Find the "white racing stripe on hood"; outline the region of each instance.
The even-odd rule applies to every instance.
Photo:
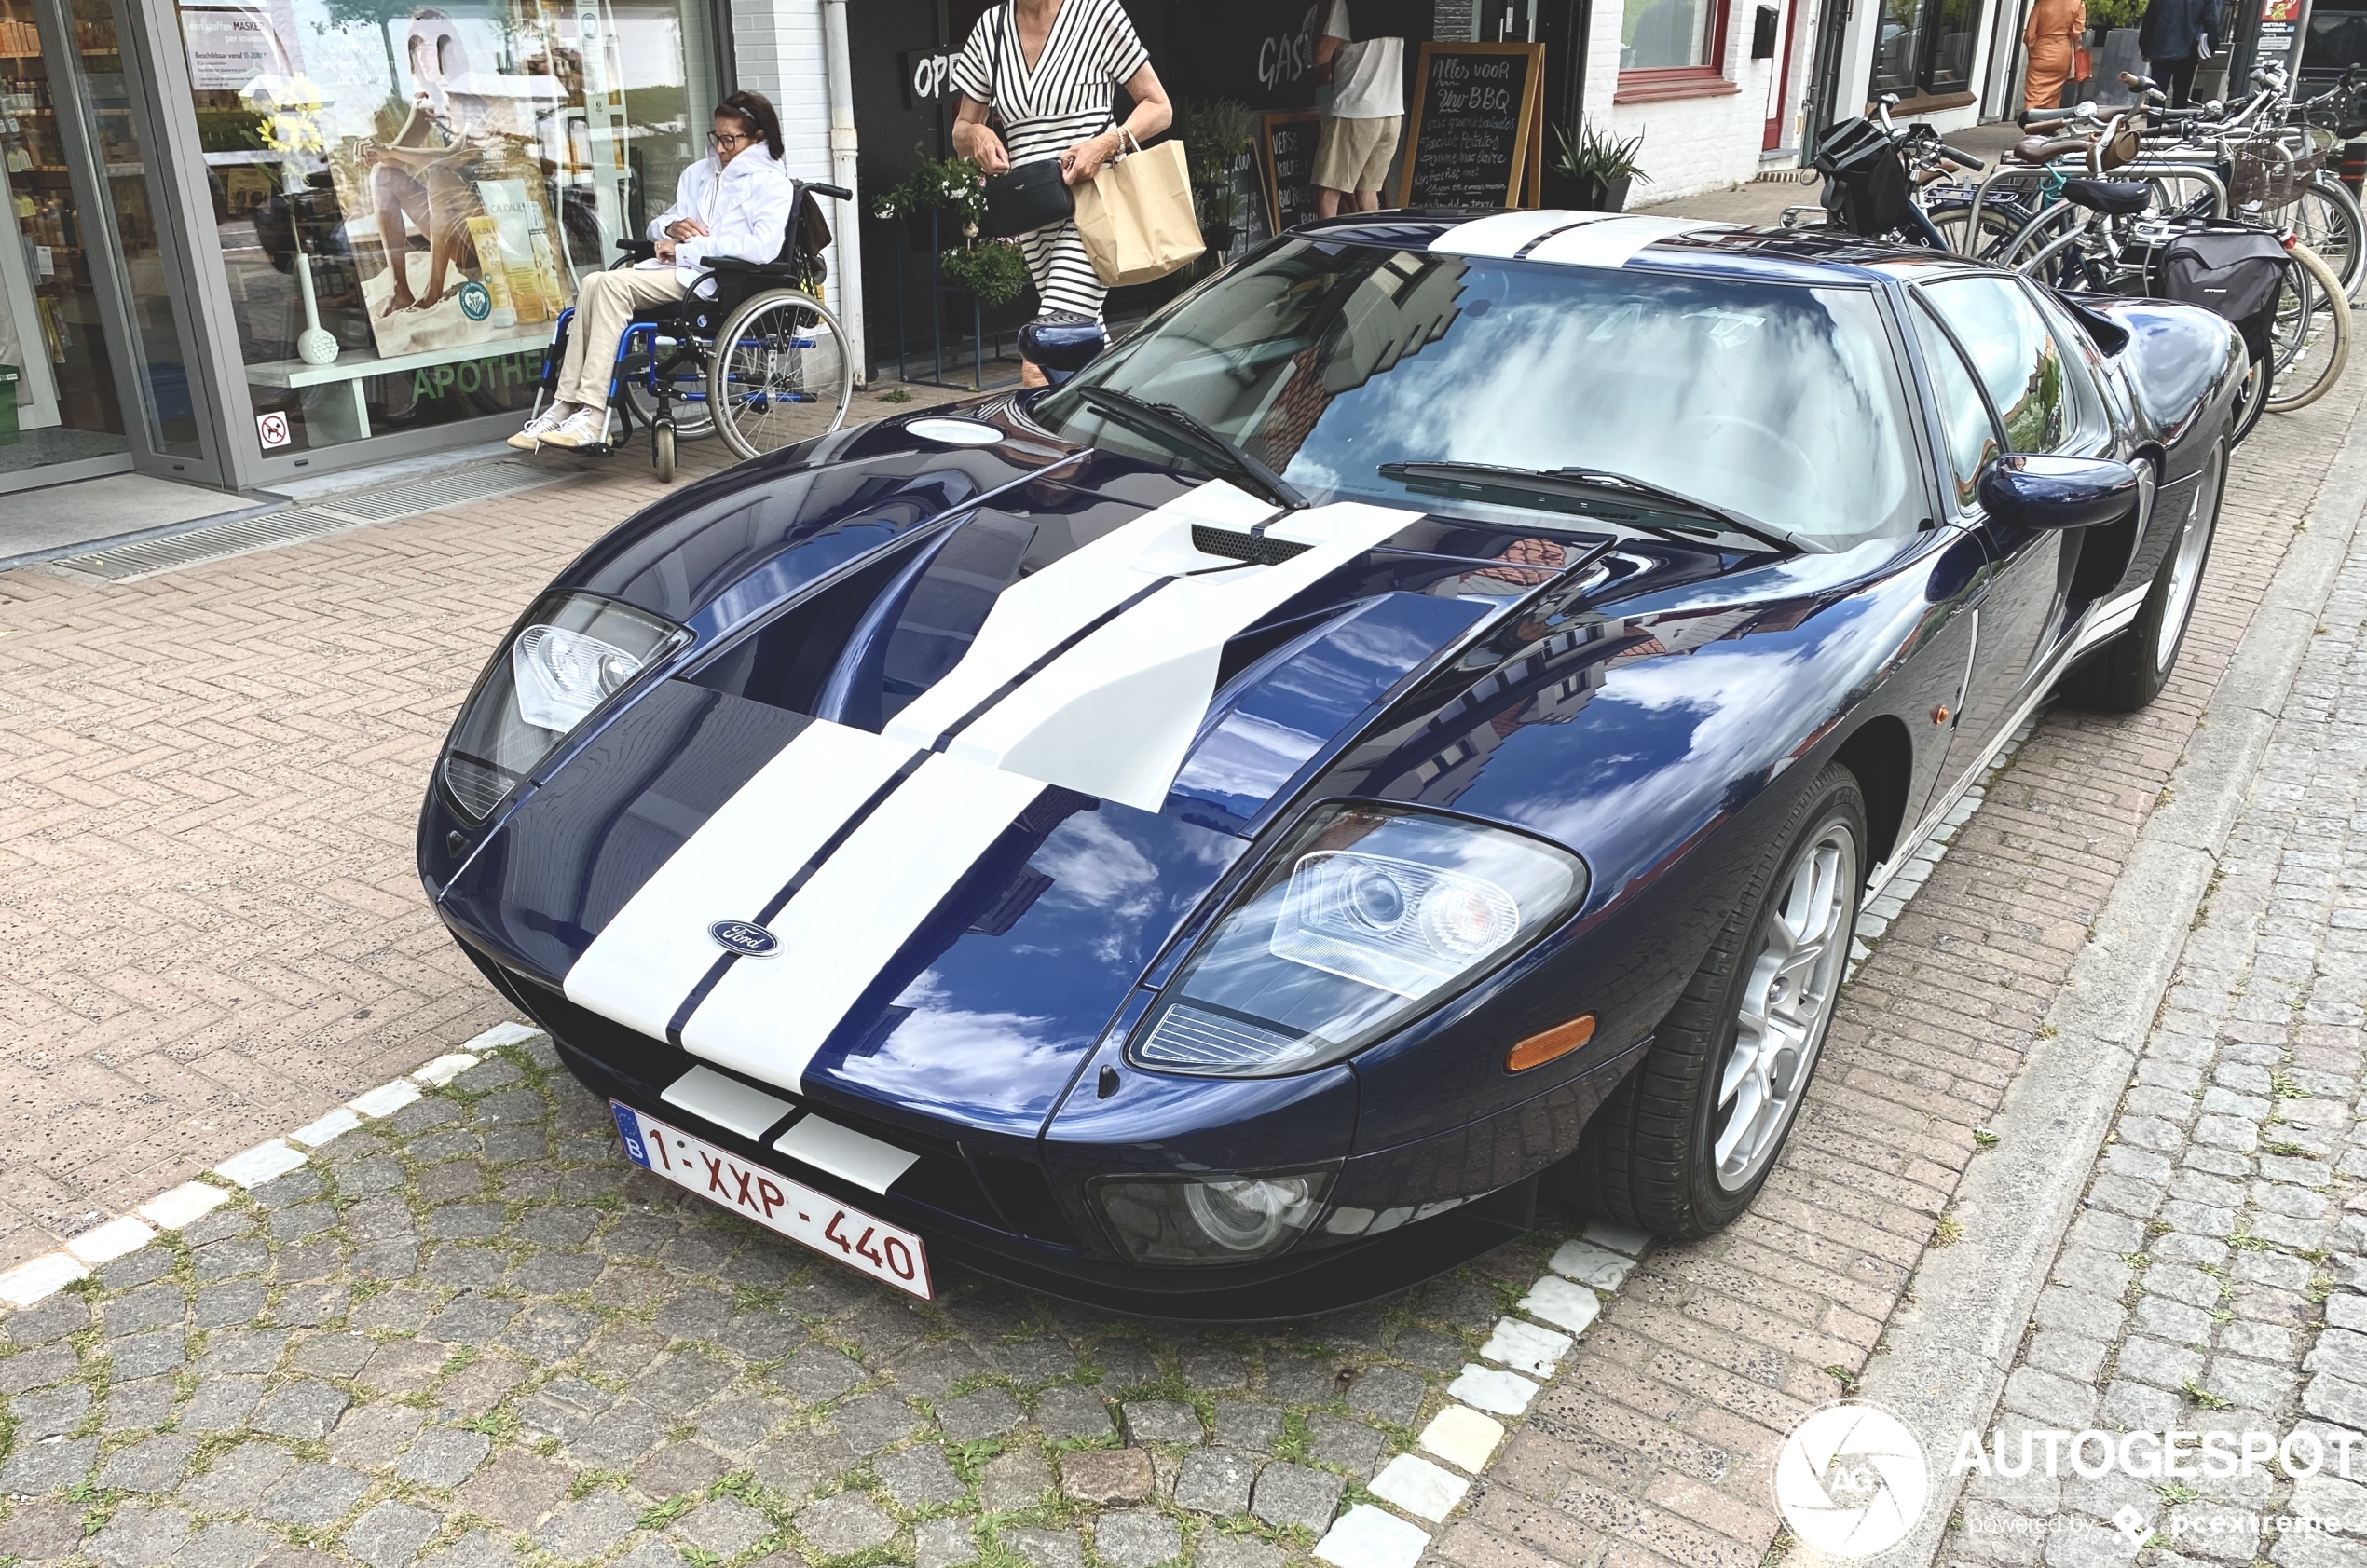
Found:
[[[1413,521],[1403,510],[1342,502],[1284,517],[1267,529],[1267,537],[1312,546],[1288,562],[1183,578],[1080,641],[950,742],[947,753],[1155,812],[1161,810],[1214,696],[1223,651],[1231,637]],[[1181,547],[1189,551],[1189,520],[1178,523]]]
[[[1189,524],[1195,522],[1243,530],[1272,515],[1274,508],[1219,480],[1132,521],[1003,590],[964,656],[943,678],[904,708],[885,729],[889,737],[928,748],[949,729],[1068,638],[1165,576],[1223,563],[1197,554],[1189,547]],[[1172,544],[1179,531],[1184,542],[1180,552]]]
[[[753,920],[787,880],[914,752],[915,748],[844,726],[816,720],[794,737],[676,851],[613,918],[568,972],[563,988],[570,1002],[662,1040],[677,1009],[724,951],[708,934],[710,926],[723,920]],[[759,967],[780,960],[750,960]]]
[[[796,1092],[813,1057],[860,996],[951,889],[1044,789],[1040,782],[946,756],[932,757],[855,830],[769,925],[781,947],[773,957],[734,962],[682,1029],[682,1044],[693,1055]],[[773,890],[795,869],[794,864],[775,876]],[[828,820],[833,830],[853,808]],[[704,941],[705,920],[694,927]]]
[[[1549,234],[1605,220],[1612,214],[1580,211],[1526,210],[1502,212],[1459,224],[1441,233],[1428,247],[1431,252],[1500,259],[1513,258]]]

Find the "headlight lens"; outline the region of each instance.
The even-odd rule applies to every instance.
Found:
[[[1135,1261],[1145,1262],[1212,1262],[1251,1261],[1278,1254],[1298,1240],[1319,1218],[1333,1172],[1325,1169],[1252,1176],[1168,1177],[1106,1179],[1096,1187],[1096,1198],[1115,1237]]]
[[[1524,835],[1404,808],[1364,803],[1337,803],[1316,808],[1204,938],[1139,1025],[1128,1049],[1137,1065],[1174,1072],[1251,1077],[1297,1071],[1338,1059],[1413,1018],[1504,961],[1565,919],[1586,893],[1586,867],[1573,855]]]
[[[680,630],[654,617],[611,601],[582,594],[553,594],[535,607],[502,656],[497,656],[448,741],[441,770],[455,806],[471,822],[482,821],[566,736],[676,641]]]

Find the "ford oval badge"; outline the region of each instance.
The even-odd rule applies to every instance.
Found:
[[[741,920],[722,920],[709,926],[709,935],[720,948],[739,956],[756,958],[773,956],[779,949],[779,941],[772,932],[761,925]]]

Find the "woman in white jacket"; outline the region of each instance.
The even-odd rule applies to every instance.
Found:
[[[709,157],[687,168],[680,176],[675,203],[648,225],[657,256],[630,268],[595,272],[581,279],[554,402],[509,441],[513,447],[597,445],[607,438],[609,389],[618,347],[635,311],[643,306],[685,297],[714,258],[729,256],[764,264],[780,255],[796,192],[782,162],[782,139],[776,112],[761,94],[736,91],[714,112]]]

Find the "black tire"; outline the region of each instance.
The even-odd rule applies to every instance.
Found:
[[[1551,1189],[1605,1219],[1672,1239],[1699,1239],[1739,1218],[1767,1178],[1796,1119],[1834,1014],[1828,999],[1792,1061],[1775,1120],[1752,1164],[1731,1182],[1716,1169],[1717,1140],[1731,1114],[1719,1091],[1738,1043],[1738,1013],[1769,947],[1765,932],[1771,913],[1794,887],[1806,861],[1838,836],[1846,836],[1851,854],[1835,872],[1840,903],[1830,986],[1836,992],[1844,975],[1866,873],[1866,806],[1855,776],[1838,764],[1827,766],[1799,797],[1744,885],[1730,920],[1657,1032],[1642,1061],[1591,1120],[1577,1152],[1548,1174]]]
[[[671,421],[661,417],[652,427],[652,460],[656,477],[660,484],[671,484],[675,477],[677,466],[677,431]]]
[[[2060,686],[2064,696],[2079,706],[2100,712],[2135,712],[2148,705],[2163,689],[2178,658],[2209,560],[2226,476],[2226,448],[2215,445],[2176,537],[2162,560],[2137,617],[2125,631],[2081,660],[2065,676]]]

